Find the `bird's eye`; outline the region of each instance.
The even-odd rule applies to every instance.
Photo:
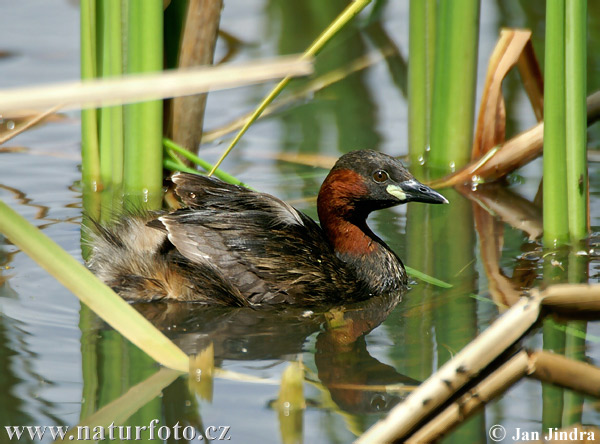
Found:
[[[373,173],[373,177],[374,181],[378,183],[382,183],[388,180],[389,176],[387,172],[383,170],[378,170]]]

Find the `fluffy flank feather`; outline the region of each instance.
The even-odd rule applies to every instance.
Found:
[[[87,265],[99,278],[125,299],[135,302],[149,302],[163,299],[240,306],[249,305],[237,289],[228,284],[220,272],[209,264],[189,263],[168,242],[166,230],[156,224],[156,214],[147,213],[124,218],[118,223],[106,228],[93,220],[89,235],[92,251]],[[207,290],[204,279],[209,279],[214,284]]]

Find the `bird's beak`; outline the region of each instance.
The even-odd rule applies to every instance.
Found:
[[[388,185],[387,192],[404,202],[420,202],[436,204],[447,204],[448,200],[442,195],[431,188],[419,182],[415,179],[410,179],[412,180],[405,181],[399,184]]]

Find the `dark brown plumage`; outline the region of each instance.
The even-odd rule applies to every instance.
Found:
[[[127,299],[137,301],[168,299],[237,306],[284,303],[295,304],[310,304],[361,299],[371,295],[404,289],[407,280],[403,265],[393,251],[367,227],[366,218],[371,211],[412,201],[447,203],[443,196],[416,181],[398,160],[381,153],[365,150],[348,153],[340,158],[322,185],[318,200],[318,211],[322,229],[311,219],[276,197],[225,183],[217,179],[184,173],[174,174],[175,191],[186,207],[171,213],[158,213],[128,217],[110,228],[97,225],[92,238],[92,252],[88,265],[100,278]]]

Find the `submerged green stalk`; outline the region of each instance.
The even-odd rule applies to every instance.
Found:
[[[475,102],[480,0],[442,0],[439,4],[437,20],[434,77],[431,125],[431,151],[429,160],[431,167],[452,171],[467,163],[470,157],[473,133]]]
[[[158,362],[176,370],[187,372],[189,367],[189,360],[186,354],[177,347],[138,312],[103,283],[86,268],[42,232],[0,200],[0,231],[15,245],[34,260],[94,311],[99,316],[124,336]]]
[[[82,179],[84,187],[94,190],[100,188],[100,161],[98,143],[97,115],[94,109],[81,110],[82,142]],[[96,4],[95,0],[81,0],[80,5],[80,41],[81,52],[80,56],[81,70],[81,78],[85,80],[96,77],[96,30],[95,26],[96,18]]]
[[[566,141],[565,124],[565,0],[547,0],[545,60],[544,125],[543,172],[544,179],[543,184],[543,210],[544,232],[543,239],[546,246],[553,246],[566,243],[568,239],[567,177],[565,157],[565,145]]]
[[[433,74],[435,42],[435,12],[436,4],[435,0],[410,0],[409,36],[409,50],[410,60],[408,66],[408,92],[409,104],[408,127],[410,160],[413,167],[424,163],[429,145],[430,122],[431,112],[431,101],[433,85]]]
[[[54,444],[71,442],[76,441],[78,431],[88,427],[91,431],[98,427],[108,428],[113,424],[126,424],[128,419],[151,401],[162,396],[163,390],[181,375],[180,373],[164,368],[157,371],[153,374],[140,382],[130,387],[119,387],[122,391],[115,397],[111,398],[100,408],[94,409],[89,415],[81,416],[81,420],[75,427],[71,427],[64,439],[55,441]],[[116,381],[124,379],[132,379],[125,377],[131,375],[123,375],[123,370],[122,368],[117,377],[108,385],[117,386]],[[142,421],[135,423],[140,424]]]
[[[134,104],[126,106],[125,113],[126,124],[125,133],[124,185],[126,194],[142,197],[140,203],[152,207],[160,206],[162,182],[162,127],[163,123],[162,102],[157,100]],[[161,71],[163,62],[163,0],[130,0],[128,4],[128,50],[127,73]]]
[[[586,345],[587,321],[574,320],[567,323],[565,327],[565,356],[577,360],[582,361],[586,361]],[[588,270],[589,258],[578,254],[579,249],[577,245],[572,245],[568,254],[568,283],[575,284],[587,283],[589,279],[589,272]],[[584,395],[569,390],[564,393],[564,402],[563,423],[568,424],[574,424],[582,421],[582,414],[584,402]]]
[[[564,389],[548,383],[542,383],[542,424],[543,430],[555,427],[560,428],[562,425],[562,419],[564,403]],[[543,321],[542,326],[543,349],[549,351],[559,354],[564,354],[566,336],[563,323],[550,317],[546,317]],[[567,280],[567,274],[564,268],[555,266],[556,262],[567,265],[569,260],[564,250],[558,250],[553,254],[549,254],[544,257],[543,266],[543,283],[546,287],[556,284],[565,283]],[[545,195],[544,197],[544,207],[545,205]]]
[[[567,1],[566,10],[566,24],[565,28],[566,44],[565,52],[566,68],[566,141],[568,212],[569,233],[572,241],[578,241],[585,238],[588,233],[588,179],[586,146],[587,126],[586,95],[586,75],[587,1],[583,0]]]

